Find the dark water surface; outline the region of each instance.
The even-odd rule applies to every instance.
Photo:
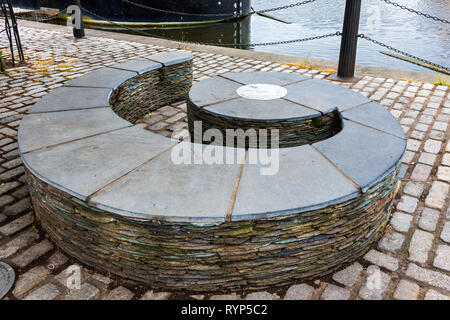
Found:
[[[233,22],[223,23],[208,26],[184,29],[145,30],[157,35],[179,40],[187,40],[203,42],[242,43],[255,43],[296,39],[340,31],[342,27],[345,5],[345,0],[316,0],[318,1],[302,6],[269,13],[278,18],[292,22],[292,24],[286,24],[256,15],[237,23]],[[450,55],[450,45],[449,26],[417,15],[385,3],[380,0],[362,0],[362,8],[360,32],[387,44],[412,54],[439,64],[449,67]],[[272,46],[257,47],[253,50],[258,51],[337,61],[339,57],[340,37],[336,37],[306,42]],[[383,55],[378,52],[387,50],[364,40],[359,40],[357,63],[363,65],[400,69],[433,73],[433,71]],[[395,0],[396,2],[426,13],[450,20],[450,0]],[[252,5],[256,10],[264,9],[297,2],[297,0],[253,0]]]

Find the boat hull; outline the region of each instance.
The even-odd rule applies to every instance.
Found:
[[[81,1],[83,7],[94,13],[99,16],[95,16],[85,13],[82,14],[94,19],[103,22],[109,21],[140,24],[193,24],[228,20],[240,16],[248,15],[251,11],[251,0],[142,0],[131,0],[129,1],[162,10],[189,13],[188,15],[176,13],[158,11],[145,8],[118,0],[97,0],[93,1]],[[20,8],[38,10],[41,8],[53,8],[61,10],[74,3],[72,0],[12,0],[14,6]]]

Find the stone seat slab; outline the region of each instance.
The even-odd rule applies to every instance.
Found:
[[[167,67],[167,66],[171,66],[176,64],[180,64],[191,60],[193,59],[193,56],[191,52],[182,50],[178,50],[176,51],[164,52],[151,55],[152,56],[145,57],[148,59],[154,61],[163,65]]]
[[[109,88],[114,90],[124,82],[127,80],[136,76],[138,72],[122,70],[108,67],[103,67],[92,71],[80,77],[74,79],[67,82],[64,86],[69,87],[80,87],[103,88]]]
[[[152,61],[145,59],[133,59],[120,63],[119,63],[109,66],[111,68],[119,69],[138,73],[139,74],[143,74],[143,73],[162,68],[162,64]]]
[[[266,120],[276,122],[280,120],[293,119],[308,119],[318,117],[321,115],[319,112],[303,107],[299,105],[283,99],[267,100],[254,100],[242,98],[231,100],[205,107],[204,110],[223,116],[242,119],[245,119],[251,122],[253,120]]]
[[[171,150],[154,159],[126,177],[92,198],[89,203],[97,208],[117,213],[125,216],[149,219],[157,219],[176,222],[200,222],[217,223],[225,221],[228,209],[240,167],[239,164],[230,165],[210,164],[212,165],[177,164],[172,161],[172,152],[179,153],[181,148],[185,147],[190,158],[199,158],[207,146],[182,142]]]
[[[300,81],[311,79],[311,77],[303,75],[295,74],[291,73],[275,72],[243,72],[239,73],[235,72],[231,72],[220,75],[220,76],[240,83],[244,85],[255,84],[269,84],[283,86],[294,83]]]
[[[218,77],[206,79],[195,84],[191,89],[189,93],[189,99],[194,105],[198,107],[202,107],[227,100],[241,97],[237,94],[236,90],[242,86],[239,84],[230,80]]]
[[[285,86],[289,93],[284,97],[289,100],[319,111],[326,114],[336,109],[342,111],[371,101],[366,97],[349,89],[318,79],[311,79],[293,85]]]
[[[266,166],[245,163],[238,189],[231,221],[237,221],[253,219],[261,219],[288,215],[321,208],[352,199],[358,196],[359,190],[320,154],[309,145],[298,147],[279,149],[280,160],[278,173],[274,175],[261,175],[261,168]]]
[[[343,112],[342,115],[345,119],[351,120],[365,125],[385,132],[396,136],[403,139],[406,139],[405,135],[401,127],[396,119],[392,115],[392,114],[379,104],[375,102],[372,102]]]
[[[25,115],[21,122],[18,135],[19,145],[19,150],[22,154],[34,150],[55,145],[90,136],[114,130],[132,126],[130,123],[120,118],[109,108],[100,108],[80,110],[33,114]]]
[[[130,127],[123,129],[60,145],[46,150],[27,153],[23,157],[25,165],[37,176],[51,185],[85,201],[92,194],[156,156],[168,149],[176,142],[137,127]]]
[[[338,134],[326,140],[318,142],[312,145],[316,148],[347,176],[359,186],[363,192],[365,192],[389,173],[398,165],[406,149],[406,142],[405,140],[347,120],[343,120],[343,130]]]
[[[42,98],[35,104],[32,107],[29,111],[29,113],[37,113],[61,111],[84,109],[103,107],[109,107],[109,99],[113,89],[103,88],[90,88],[68,87],[60,87],[53,90]]]

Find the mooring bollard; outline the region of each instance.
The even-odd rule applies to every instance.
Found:
[[[82,11],[81,7],[80,0],[75,0],[74,3],[75,6],[78,7],[75,11],[74,15],[75,15],[72,21],[73,25],[74,23],[73,30],[73,34],[75,38],[83,38],[85,35],[84,25],[82,17]],[[68,9],[69,10],[70,6]]]
[[[355,76],[355,70],[357,46],[361,7],[361,0],[346,0],[346,4],[344,22],[343,27],[339,61],[337,74],[334,74],[332,78],[336,80],[345,81],[353,81],[361,77]]]

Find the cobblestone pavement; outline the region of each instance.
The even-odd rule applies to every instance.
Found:
[[[125,284],[113,276],[103,275],[89,269],[60,252],[35,222],[28,192],[24,179],[24,170],[17,149],[17,130],[23,114],[41,97],[66,81],[99,67],[169,49],[144,44],[90,37],[75,41],[69,34],[26,28],[20,29],[28,64],[9,71],[9,75],[0,75],[0,260],[9,263],[15,268],[18,278],[12,290],[4,299],[166,299],[177,298],[210,299],[450,299],[450,212],[448,199],[450,178],[450,148],[448,124],[450,117],[450,90],[445,86],[380,78],[366,77],[355,84],[343,84],[381,103],[399,120],[408,137],[407,151],[402,164],[402,188],[397,197],[391,228],[380,242],[364,257],[335,274],[306,283],[301,283],[268,292],[242,292],[223,295],[194,295],[153,291],[149,288],[136,287]],[[305,73],[317,78],[326,77],[326,73],[273,63],[207,53],[195,53],[195,80],[226,72],[253,70]],[[181,102],[160,109],[139,121],[139,125],[164,135],[182,134],[185,129],[186,105]],[[81,271],[81,282],[76,287],[77,271]],[[2,38],[0,48],[7,46]]]

